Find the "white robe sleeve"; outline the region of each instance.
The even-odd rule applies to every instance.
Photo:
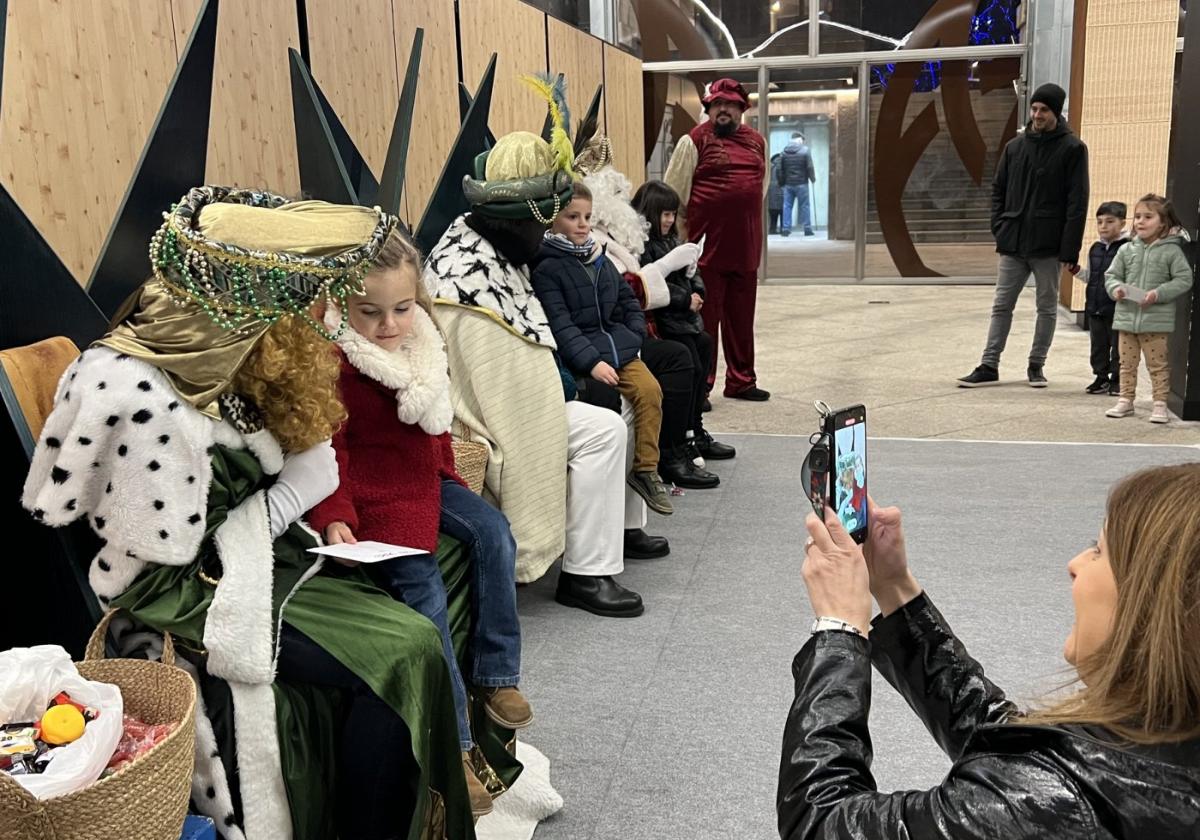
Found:
[[[677,143],[664,176],[664,180],[680,196],[679,218],[686,222],[686,210],[690,195],[694,174],[698,161],[698,151],[689,135],[685,134]]]

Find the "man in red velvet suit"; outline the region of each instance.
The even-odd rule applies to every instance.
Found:
[[[702,101],[709,118],[679,140],[664,178],[680,196],[688,238],[695,243],[706,235],[705,248],[699,264],[707,290],[702,313],[706,329],[715,339],[708,384],[711,391],[716,375],[716,346],[719,339],[726,359],[725,397],[765,402],[771,394],[757,387],[754,366],[754,318],[762,237],[762,206],[765,171],[765,138],[741,121],[750,101],[742,84],[727,78],[714,81]]]

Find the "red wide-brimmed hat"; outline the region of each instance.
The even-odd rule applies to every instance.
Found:
[[[716,100],[721,99],[739,102],[744,110],[748,110],[750,106],[748,94],[742,84],[731,78],[721,78],[711,84],[707,93],[702,99],[702,103],[706,109]]]

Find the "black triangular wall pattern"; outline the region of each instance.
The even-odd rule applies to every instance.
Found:
[[[469,209],[462,187],[463,176],[472,173],[475,157],[486,150],[487,127],[497,59],[493,53],[466,117],[463,122],[416,232],[417,243],[424,253],[429,253],[456,217]]]
[[[26,345],[58,335],[66,335],[82,350],[107,330],[107,319],[65,266],[6,189],[0,184],[0,230],[4,231],[5,255],[0,264],[0,349]]]
[[[309,77],[333,139],[337,151],[345,168],[350,184],[356,195],[359,203],[365,206],[374,206],[377,202],[376,198],[379,188],[379,184],[366,161],[343,124],[314,76],[310,72]]]
[[[148,244],[153,233],[162,223],[162,213],[193,187],[204,183],[206,164],[219,0],[204,0],[182,58],[179,63],[87,286],[89,294],[103,312],[111,317],[129,295],[150,275]]]
[[[289,49],[292,96],[301,189],[306,196],[340,204],[358,204],[358,198],[346,168],[307,67],[296,49]]]
[[[7,7],[8,5],[7,0],[0,0],[0,106],[2,106],[3,98],[3,74],[6,34]]]
[[[470,109],[473,100],[471,95],[465,85],[460,82],[459,89],[460,111],[462,115],[462,120],[465,121],[466,116]],[[489,128],[485,128],[485,138],[486,148],[490,148],[495,145],[496,139]]]
[[[409,214],[401,212],[401,203],[405,181],[407,156],[409,147],[423,45],[424,30],[418,26],[415,31],[408,62],[380,182],[377,202],[384,211],[403,217]]]

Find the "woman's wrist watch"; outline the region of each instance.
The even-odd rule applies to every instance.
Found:
[[[826,616],[819,616],[814,619],[810,632],[814,634],[825,631],[834,631],[850,633],[865,638],[865,636],[861,629],[855,625],[838,618]]]

